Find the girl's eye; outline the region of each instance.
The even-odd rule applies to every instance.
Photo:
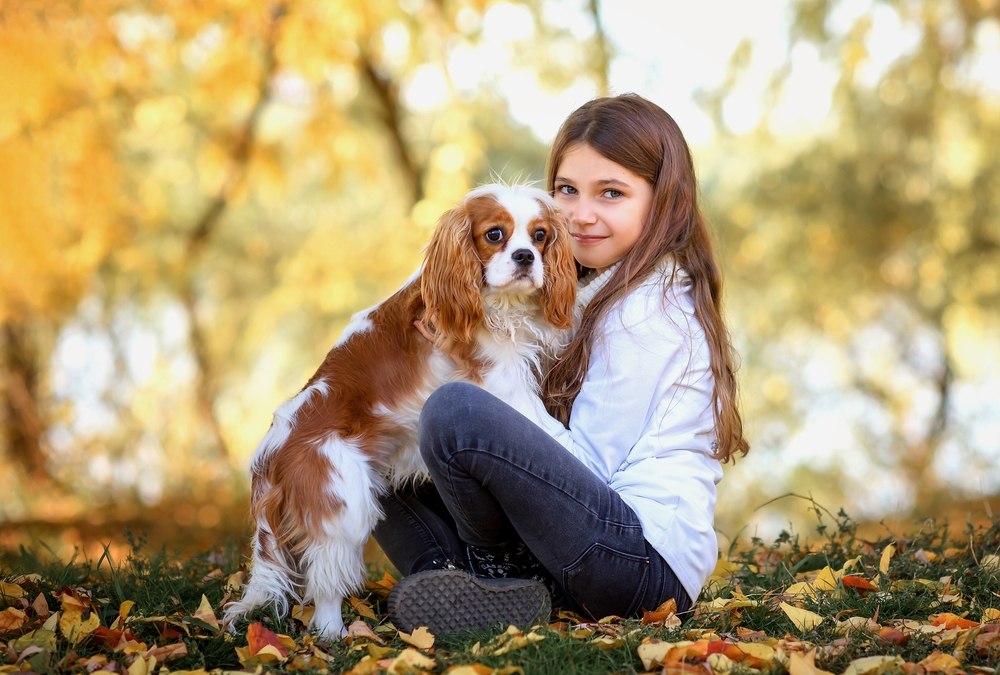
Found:
[[[576,194],[576,189],[569,185],[561,185],[556,188],[556,191],[562,194],[570,195],[572,194]]]
[[[494,228],[486,232],[485,236],[488,241],[492,243],[496,243],[500,242],[503,238],[503,231],[499,228]]]
[[[537,243],[542,243],[546,240],[547,232],[543,229],[537,229],[534,234],[534,241]]]
[[[614,199],[622,196],[624,194],[620,191],[615,189],[609,189],[604,192],[606,197]]]

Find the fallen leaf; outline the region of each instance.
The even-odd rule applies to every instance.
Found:
[[[893,544],[889,544],[885,548],[882,553],[880,558],[879,569],[882,575],[888,575],[890,560],[895,553],[897,547]]]
[[[21,598],[25,595],[23,588],[17,584],[5,582],[0,582],[0,600],[5,600]]]
[[[788,669],[789,675],[833,675],[831,672],[820,669],[815,665],[816,651],[814,649],[806,653],[792,652],[789,656],[789,660]]]
[[[96,611],[90,611],[87,619],[83,619],[82,614],[76,606],[70,604],[70,609],[64,610],[58,621],[60,632],[68,639],[71,644],[76,644],[92,632],[101,625]]]
[[[12,641],[11,645],[16,652],[20,653],[25,649],[32,646],[51,651],[55,650],[56,646],[56,635],[54,631],[42,628],[32,631]]]
[[[312,605],[304,606],[297,604],[293,606],[291,613],[291,617],[302,622],[303,623],[308,625],[312,619],[316,608]]]
[[[418,627],[411,633],[406,633],[402,631],[398,633],[401,640],[419,649],[425,650],[434,646],[435,636],[425,627]]]
[[[958,628],[972,628],[980,625],[979,623],[956,615],[952,613],[941,613],[931,615],[928,617],[932,624],[936,626],[943,626],[947,629]]]
[[[904,660],[899,655],[880,655],[856,659],[849,664],[843,675],[863,675],[877,670],[882,671],[890,671],[903,664]]]
[[[138,656],[129,667],[127,671],[129,675],[149,675],[154,672],[157,661],[156,657],[150,657],[147,659]]]
[[[985,570],[993,572],[1000,572],[1000,557],[996,554],[987,554],[980,560],[980,567]]]
[[[494,670],[487,666],[480,664],[468,664],[464,665],[458,665],[452,666],[447,670],[445,671],[446,675],[494,675]]]
[[[146,654],[147,658],[151,656],[155,657],[160,662],[173,658],[177,658],[188,655],[188,650],[186,644],[182,643],[176,643],[152,648]]]
[[[10,631],[20,629],[27,620],[27,616],[25,612],[19,609],[13,607],[9,607],[0,612],[0,634]]]
[[[981,621],[983,623],[1000,623],[1000,609],[992,608],[986,608],[982,610]]]
[[[276,634],[266,628],[260,622],[254,622],[248,627],[247,634],[248,645],[251,656],[256,656],[266,647],[270,645],[275,648],[281,658],[286,658],[288,653],[286,649],[281,643]]]
[[[793,623],[800,632],[810,631],[823,622],[823,617],[810,611],[798,608],[788,604],[789,603],[781,602],[780,607]]]
[[[369,603],[368,603],[353,596],[347,599],[352,608],[361,616],[377,621],[377,617],[373,609]]]
[[[380,661],[370,656],[366,655],[350,670],[343,673],[343,675],[371,675],[380,670]]]
[[[348,628],[347,638],[364,638],[372,640],[380,644],[384,644],[384,640],[376,635],[371,629],[369,625],[361,619],[356,619]],[[433,637],[431,641],[433,645]]]
[[[191,615],[212,627],[217,631],[222,631],[216,617],[215,612],[206,596],[203,593],[199,608]]]
[[[46,599],[43,593],[39,593],[35,600],[33,602],[31,606],[39,618],[46,619],[50,616],[51,612]]]
[[[437,664],[435,660],[412,648],[406,648],[395,658],[379,661],[378,665],[388,672],[394,675],[403,675],[414,669],[417,670],[428,671],[434,669]]]
[[[961,670],[962,666],[961,662],[952,655],[943,653],[940,651],[934,651],[924,659],[920,661],[917,665],[923,668],[926,673],[937,673],[942,672],[953,673]]]
[[[841,583],[845,586],[865,591],[875,591],[879,590],[877,586],[862,577],[852,576],[845,576],[841,578]]]

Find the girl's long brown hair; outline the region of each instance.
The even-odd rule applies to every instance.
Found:
[[[558,131],[548,162],[547,183],[550,192],[554,191],[554,180],[563,155],[575,145],[586,144],[603,156],[644,178],[652,187],[652,202],[643,226],[643,235],[624,256],[610,280],[587,306],[579,329],[569,347],[543,380],[543,389],[549,412],[566,424],[588,368],[591,349],[599,326],[612,307],[653,273],[667,256],[686,272],[691,281],[695,315],[703,329],[709,346],[711,368],[714,379],[713,410],[718,442],[715,456],[725,462],[738,453],[744,456],[749,449],[738,407],[734,362],[735,354],[721,313],[722,279],[713,255],[708,227],[697,205],[697,181],[690,151],[674,119],[657,105],[636,94],[594,99],[573,112]]]

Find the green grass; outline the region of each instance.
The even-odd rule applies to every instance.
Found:
[[[839,675],[857,658],[897,654],[907,665],[895,669],[907,673],[935,672],[926,664],[947,654],[966,672],[991,673],[1000,656],[997,624],[963,625],[953,628],[931,628],[932,617],[947,613],[978,623],[989,608],[1000,608],[1000,564],[995,564],[1000,542],[1000,518],[981,526],[955,528],[927,521],[907,533],[884,532],[877,542],[860,539],[854,522],[842,512],[834,516],[815,506],[818,526],[808,537],[785,531],[773,542],[752,539],[729,550],[730,574],[710,579],[694,612],[673,628],[616,620],[580,627],[573,617],[553,617],[553,623],[533,629],[542,639],[502,655],[492,655],[503,630],[436,637],[431,672],[444,672],[454,666],[478,664],[481,672],[518,666],[525,673],[563,674],[644,673],[637,649],[644,640],[689,641],[685,670],[708,674],[704,650],[729,648],[728,655],[741,654],[734,645],[758,642],[778,651],[774,659],[736,662],[731,673],[786,672],[788,654],[815,650],[816,666]],[[155,665],[173,670],[242,670],[236,648],[247,646],[246,622],[237,636],[222,633],[192,616],[205,596],[216,612],[229,592],[226,583],[242,562],[235,544],[193,556],[178,557],[164,550],[148,551],[142,538],[126,533],[132,552],[124,561],[111,560],[107,553],[96,561],[58,562],[44,550],[0,551],[0,578],[25,590],[24,598],[0,598],[0,608],[24,609],[22,624],[0,633],[0,673],[29,668],[37,673],[86,672],[108,660],[119,673],[134,665],[134,654],[113,650],[121,636],[107,633],[125,601],[135,602],[125,626],[131,640],[151,647],[183,643],[188,654]],[[384,618],[384,597],[374,590],[364,598],[377,618],[365,619],[386,644],[373,646],[365,639],[330,644],[313,639],[300,621],[262,610],[249,619],[293,642],[288,658],[264,663],[265,670],[284,671],[300,668],[337,673],[350,671],[368,654],[388,659],[408,648]],[[102,628],[74,645],[57,627],[54,641],[44,645],[43,618],[30,606],[40,595],[53,612],[65,608],[63,593],[74,595],[87,605],[80,621],[95,613]],[[861,592],[840,582],[828,592],[790,596],[788,588],[828,567],[836,571],[858,556],[861,564],[848,573],[877,583],[878,590]],[[794,604],[824,618],[813,630],[800,630],[778,605]],[[712,610],[712,600],[743,597],[754,604],[736,609]],[[844,636],[843,627],[849,616],[875,619],[877,623]],[[896,553],[887,559],[888,574],[879,571],[885,549],[893,543]],[[346,625],[360,617],[345,603]],[[32,641],[44,646],[21,658]],[[727,665],[708,657],[718,671]]]

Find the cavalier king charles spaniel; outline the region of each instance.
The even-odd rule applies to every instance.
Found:
[[[546,412],[538,394],[538,371],[566,342],[573,315],[577,276],[565,224],[549,194],[539,189],[519,185],[486,185],[469,193],[462,204],[440,217],[421,269],[394,296],[355,316],[303,390],[276,410],[271,427],[256,450],[251,463],[253,535],[251,576],[240,600],[227,606],[226,622],[269,603],[285,614],[289,598],[316,605],[311,626],[325,638],[338,639],[343,635],[342,600],[366,581],[363,548],[381,513],[377,497],[391,486],[426,471],[418,450],[417,421],[424,402],[439,385],[456,379],[476,383],[536,422]],[[416,327],[417,320],[437,338],[432,344]]]

